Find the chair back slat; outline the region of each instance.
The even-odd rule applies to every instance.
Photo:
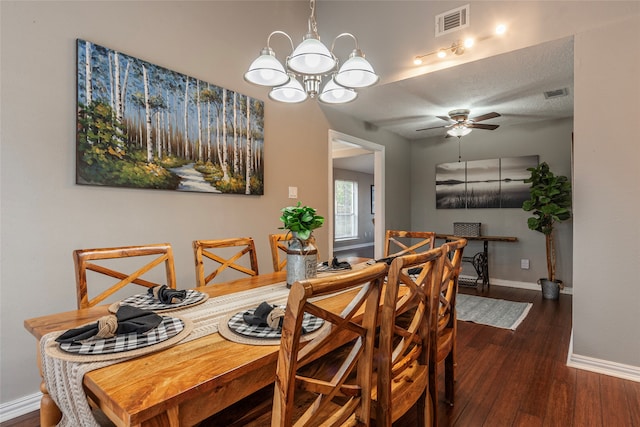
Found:
[[[269,240],[272,258],[273,267],[275,272],[282,271],[286,266],[287,260],[286,256],[287,248],[287,244],[293,237],[293,233],[288,233],[284,234],[269,234]]]
[[[88,249],[78,249],[73,252],[76,279],[77,301],[78,308],[86,308],[95,306],[129,284],[134,284],[149,288],[165,284],[170,288],[176,289],[175,270],[173,252],[169,243],[151,245]],[[119,279],[117,283],[111,285],[93,298],[89,298],[87,271],[92,271],[103,276]],[[125,273],[112,267],[108,267],[99,263],[107,260],[122,259],[132,259],[136,257],[147,257],[154,256],[150,261],[146,258],[144,264],[132,273]],[[160,283],[140,278],[146,273],[164,264],[166,283]]]
[[[250,276],[255,276],[259,274],[257,257],[254,240],[248,236],[243,238],[232,238],[212,240],[197,240],[193,241],[193,245],[196,273],[196,283],[198,287],[206,286],[209,283],[224,270],[231,269]],[[216,266],[209,274],[205,274],[205,260],[209,260]],[[222,248],[237,248],[237,252],[230,255],[225,251],[224,255],[214,252],[217,250],[225,250]],[[239,263],[238,261],[246,257],[248,257],[248,266]]]
[[[416,231],[387,230],[385,236],[384,257],[395,256],[399,256],[407,254],[415,254],[419,252],[423,252],[434,248],[435,240],[435,232]]]

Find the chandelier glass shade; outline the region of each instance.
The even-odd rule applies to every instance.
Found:
[[[272,87],[269,96],[273,100],[289,103],[299,103],[310,97],[317,98],[322,102],[335,104],[349,102],[357,98],[357,92],[353,89],[373,86],[379,79],[370,63],[366,60],[358,45],[356,37],[349,33],[342,33],[335,38],[330,51],[320,40],[315,19],[315,0],[310,0],[311,15],[309,19],[309,30],[299,45],[295,49],[292,40],[287,33],[278,30],[271,33],[267,40],[267,47],[263,48],[258,58],[254,60],[243,78],[253,84]],[[292,52],[283,65],[277,58],[270,46],[271,37],[276,34],[283,35],[290,41]],[[333,53],[336,41],[343,37],[351,37],[355,43],[355,48],[341,67],[337,58]],[[324,76],[331,76],[322,89],[320,87]]]
[[[270,91],[269,96],[272,100],[288,103],[297,103],[305,101],[308,96],[301,84],[292,74],[289,74],[289,81],[284,85],[275,87]]]

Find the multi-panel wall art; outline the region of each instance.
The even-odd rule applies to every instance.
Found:
[[[529,198],[529,185],[523,181],[531,176],[527,168],[538,166],[538,155],[472,161],[436,164],[436,208],[441,209],[472,208],[521,208],[524,201]]]
[[[202,192],[262,195],[264,191],[264,103],[244,95],[83,40],[77,40],[77,156],[76,179],[77,184]]]

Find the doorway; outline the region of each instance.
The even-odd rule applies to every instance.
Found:
[[[384,240],[385,208],[384,166],[385,146],[335,131],[329,130],[328,142],[329,146],[328,176],[329,216],[327,223],[329,230],[329,255],[334,253],[334,220],[335,216],[334,209],[334,159],[339,158],[342,165],[359,164],[361,168],[362,159],[369,159],[372,164],[365,164],[364,167],[372,167],[373,173],[373,183],[372,194],[375,194],[372,209],[374,221],[374,258],[382,257]]]

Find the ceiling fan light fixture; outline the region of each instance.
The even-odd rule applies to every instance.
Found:
[[[471,133],[472,129],[467,127],[463,125],[454,125],[451,129],[447,130],[447,134],[451,135],[449,136],[460,137],[465,136]]]

